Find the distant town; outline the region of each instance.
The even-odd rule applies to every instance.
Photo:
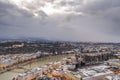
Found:
[[[7,72],[13,74],[9,76],[11,79],[12,80],[119,80],[120,78],[120,59],[119,61],[120,55],[120,44],[118,43],[93,43],[91,42],[87,43],[79,42],[51,41],[1,41],[0,44],[0,78],[2,78],[4,73],[5,76],[7,76]],[[13,72],[17,71],[17,75],[14,75]],[[6,78],[2,80],[8,80]]]

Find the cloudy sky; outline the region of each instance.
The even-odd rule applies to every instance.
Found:
[[[83,41],[102,42],[120,42],[120,25],[120,0],[0,0],[0,38],[11,38],[15,39],[24,37],[43,38],[44,38],[52,40],[58,40],[77,41]]]

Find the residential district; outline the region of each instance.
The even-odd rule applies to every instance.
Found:
[[[120,44],[118,43],[91,43],[93,42],[88,43],[70,42],[48,42],[24,41],[1,41],[0,44],[0,75],[17,68],[22,69],[25,71],[20,73],[16,76],[12,76],[12,80],[120,80]],[[60,56],[65,56],[59,60],[55,60],[51,62],[48,61],[48,62],[42,65],[38,64],[38,66],[37,67],[33,67],[29,69],[25,69],[23,66],[27,64],[33,63],[39,60],[42,62],[44,62],[45,61],[40,58],[46,58],[44,59],[51,58],[52,58],[59,55]],[[0,78],[2,80],[4,79],[2,79]]]

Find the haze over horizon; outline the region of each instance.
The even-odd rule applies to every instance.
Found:
[[[82,41],[101,42],[120,42],[120,29],[119,24],[120,26],[120,1],[118,0],[0,0],[0,38],[4,38],[17,39],[24,37],[43,38],[52,40],[56,40],[75,41]]]

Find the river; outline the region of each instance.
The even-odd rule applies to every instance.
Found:
[[[68,54],[64,55],[58,55],[44,58],[40,58],[40,59],[34,62],[27,64],[23,66],[25,69],[30,69],[34,67],[38,67],[48,63],[51,62],[62,60],[62,58],[67,58],[65,57],[71,56],[71,54],[67,55]],[[12,80],[13,77],[15,77],[20,73],[25,72],[25,70],[23,69],[13,69],[13,70],[5,72],[5,73],[0,74],[0,80]]]

